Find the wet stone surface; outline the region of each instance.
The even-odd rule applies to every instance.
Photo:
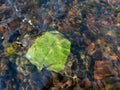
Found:
[[[0,3],[0,90],[119,90],[120,88],[120,38],[120,0],[16,0],[18,1],[12,0],[1,0]],[[37,37],[41,37],[44,33],[49,31],[58,31],[64,35],[66,39],[68,39],[71,43],[70,54],[67,58],[66,64],[64,69],[60,72],[56,72],[49,70],[46,66],[41,71],[37,69],[37,66],[33,65],[25,56],[30,47],[34,44]]]

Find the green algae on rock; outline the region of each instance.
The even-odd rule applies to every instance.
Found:
[[[47,32],[40,37],[37,38],[35,42],[29,49],[26,55],[26,56],[30,61],[33,64],[37,66],[37,68],[41,70],[44,66],[51,70],[58,72],[62,70],[63,69],[64,69],[66,61],[67,58],[70,53],[70,48],[71,44],[70,41],[63,37],[65,36],[61,33],[57,31],[49,31],[51,32]]]

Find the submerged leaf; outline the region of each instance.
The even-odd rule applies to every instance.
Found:
[[[58,71],[57,72],[62,70],[64,68],[66,61],[67,57],[70,53],[70,45],[71,45],[70,41],[64,38],[63,34],[62,34],[57,31],[49,31],[51,32],[46,32],[45,34],[40,37],[37,38],[35,42],[28,51],[26,55],[26,56],[31,62],[31,63],[35,64],[38,68],[39,69],[41,70],[43,67],[44,66],[48,67],[47,66],[49,67],[47,68],[54,71]]]

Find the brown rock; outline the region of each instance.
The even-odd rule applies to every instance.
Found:
[[[91,85],[91,80],[90,82],[89,78],[85,78],[83,81],[85,85],[85,87],[90,87]]]
[[[109,57],[113,60],[118,61],[119,57],[114,53]]]
[[[117,18],[117,22],[116,26],[120,27],[120,13],[118,13]]]
[[[44,23],[43,21],[44,25],[46,25],[50,24],[51,20],[49,19],[44,19]]]
[[[87,51],[89,55],[92,55],[94,53],[95,43],[92,42],[87,48]]]
[[[76,12],[76,10],[75,9],[71,9],[70,11],[69,9],[68,16],[74,15]]]
[[[101,61],[100,60],[95,62],[94,71],[94,79],[95,79],[99,80],[112,75],[112,68],[113,68],[110,62],[108,61],[109,62]]]
[[[3,32],[3,27],[4,26],[0,25],[0,32]]]
[[[7,9],[9,7],[5,4],[2,4],[2,6],[0,6],[0,10]]]

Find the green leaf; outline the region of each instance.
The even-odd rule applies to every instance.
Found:
[[[26,56],[30,61],[30,62],[38,67],[38,69],[42,70],[40,69],[42,69],[44,65],[45,66],[47,67],[48,65],[48,69],[58,72],[62,70],[65,66],[66,60],[68,56],[70,53],[70,48],[71,44],[70,41],[65,38],[64,39],[64,35],[57,31],[49,31],[51,32],[47,32],[40,37],[37,38],[35,42],[29,49],[26,55]]]

